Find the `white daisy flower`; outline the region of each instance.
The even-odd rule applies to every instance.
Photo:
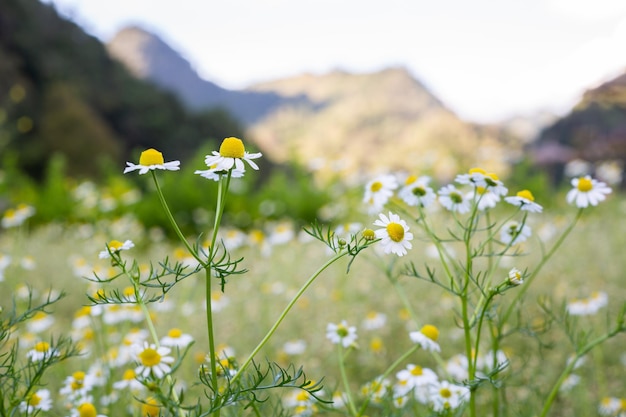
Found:
[[[437,342],[439,335],[439,331],[436,326],[427,324],[423,326],[421,330],[419,331],[410,332],[409,335],[410,339],[415,343],[420,345],[423,350],[434,352],[440,352],[440,347]]]
[[[475,187],[490,188],[496,195],[503,196],[508,192],[507,188],[503,184],[495,173],[488,173],[484,170],[480,168],[471,168],[467,174],[463,174],[457,175],[455,181],[461,184],[471,185]]]
[[[162,346],[157,348],[155,344],[150,344],[144,341],[143,345],[134,345],[132,349],[135,359],[140,364],[135,369],[135,373],[143,378],[147,378],[151,375],[158,379],[171,372],[170,364],[174,362],[174,358],[167,355],[171,352],[170,348]]]
[[[586,315],[593,315],[597,313],[601,308],[605,307],[608,303],[608,297],[606,293],[602,292],[594,292],[591,296],[586,298],[580,299],[575,299],[569,302],[566,307],[567,311],[570,315],[577,315],[581,316]]]
[[[207,179],[215,181],[219,181],[222,176],[226,171],[217,168],[217,164],[214,164],[208,168],[210,169],[204,170],[197,170],[193,172]],[[246,170],[240,170],[234,167],[231,172],[231,178],[240,178],[244,176]]]
[[[344,319],[340,324],[328,323],[326,330],[326,336],[333,344],[337,344],[341,343],[343,347],[347,348],[353,344],[358,337],[356,333],[356,327],[352,326],[348,326],[347,322]]]
[[[168,333],[167,336],[163,337],[160,342],[162,346],[173,347],[184,348],[188,346],[193,341],[193,337],[191,335],[183,333],[180,329],[176,328],[171,328]]]
[[[285,221],[281,222],[271,226],[269,231],[268,242],[272,245],[279,245],[286,244],[290,242],[295,238],[295,234],[292,222]]]
[[[134,369],[126,369],[122,375],[122,379],[113,383],[113,388],[117,390],[129,390],[132,392],[142,391],[146,388],[141,382],[136,379],[136,375]]]
[[[211,294],[211,312],[220,312],[230,304],[230,298],[221,291],[217,290],[213,290]],[[206,310],[206,303],[204,306]]]
[[[623,409],[623,402],[620,398],[612,397],[606,397],[602,399],[600,404],[598,408],[599,414],[602,416],[617,416],[619,412]]]
[[[473,200],[477,205],[478,210],[483,211],[489,208],[494,208],[500,200],[500,196],[491,189],[491,188],[479,186],[475,186],[473,190],[466,195],[467,199]]]
[[[542,206],[534,202],[534,197],[528,189],[520,191],[514,196],[505,197],[505,201],[513,205],[520,207],[520,210],[539,213],[542,212]]]
[[[224,139],[220,147],[219,152],[213,150],[212,155],[205,156],[205,164],[210,168],[215,166],[214,170],[221,171],[227,171],[233,169],[237,170],[239,174],[245,172],[245,167],[243,161],[247,162],[253,170],[258,170],[259,168],[253,160],[261,157],[262,153],[255,153],[251,154],[245,151],[245,147],[241,139],[233,137],[229,137]]]
[[[26,356],[33,362],[45,360],[50,358],[53,356],[58,356],[59,354],[57,350],[52,347],[49,343],[44,341],[41,341],[34,344],[33,349],[27,352]]]
[[[407,249],[411,249],[413,245],[409,242],[413,239],[413,234],[409,232],[409,228],[406,222],[397,215],[390,212],[388,217],[381,213],[378,220],[373,223],[376,226],[384,227],[375,231],[376,238],[382,239],[380,243],[385,254],[393,253],[399,256],[407,255]]]
[[[106,250],[99,252],[99,258],[102,259],[110,258],[110,253],[115,253],[119,252],[123,250],[129,250],[135,246],[131,240],[127,240],[123,242],[116,240],[111,240],[106,246]]]
[[[59,391],[60,394],[66,396],[70,401],[74,401],[78,399],[86,398],[93,387],[92,380],[90,376],[84,372],[80,371],[76,371],[65,379],[63,387]]]
[[[522,273],[519,269],[515,268],[513,268],[509,271],[508,275],[508,279],[509,283],[516,286],[520,285],[524,282]]]
[[[511,245],[512,246],[525,241],[530,237],[532,233],[531,229],[528,225],[519,223],[515,221],[511,221],[502,226],[500,233],[500,241],[507,245]]]
[[[462,381],[468,379],[469,375],[468,370],[468,361],[466,356],[462,354],[457,354],[452,357],[446,362],[445,366],[446,374],[448,375],[456,381]]]
[[[21,412],[25,413],[27,415],[35,415],[39,411],[49,411],[52,407],[52,401],[50,397],[50,392],[46,389],[42,389],[30,395],[26,401],[22,401],[19,407]]]
[[[494,350],[490,350],[483,355],[478,357],[476,363],[476,368],[483,371],[484,374],[488,374],[494,370],[498,368],[502,370],[509,365],[509,360],[505,353],[501,350],[497,350],[494,355]]]
[[[369,397],[374,403],[378,403],[382,402],[385,397],[392,386],[389,380],[379,376],[375,380],[368,383],[361,388],[361,394],[365,397]]]
[[[471,207],[470,202],[454,185],[450,184],[443,187],[438,191],[439,201],[447,210],[461,214],[469,213]]]
[[[29,218],[35,214],[35,209],[31,206],[24,204],[20,204],[15,209],[11,208],[6,210],[0,223],[4,228],[8,228],[20,226],[22,224]]]
[[[469,389],[463,386],[452,384],[447,381],[441,381],[430,385],[429,388],[429,398],[434,411],[439,412],[454,410],[462,405],[465,401],[469,400],[469,396],[470,394]]]
[[[402,199],[408,206],[414,206],[429,207],[436,199],[436,195],[432,188],[428,187],[428,183],[430,182],[431,178],[427,176],[423,176],[418,178],[414,176],[409,176],[405,182],[405,184],[398,193],[398,197]]]
[[[387,318],[385,314],[374,311],[370,311],[366,316],[362,324],[364,329],[369,330],[375,330],[384,327],[387,321]]]
[[[38,333],[42,332],[50,327],[54,322],[54,316],[48,314],[42,311],[37,311],[39,312],[35,313],[31,320],[27,322],[27,327],[29,332],[34,333]]]
[[[392,196],[394,191],[398,186],[397,180],[395,176],[389,174],[385,174],[377,177],[368,182],[365,187],[365,191],[363,201],[368,207],[368,212],[372,212],[371,210],[380,211]]]
[[[175,171],[180,169],[180,161],[175,161],[165,162],[162,153],[152,148],[142,151],[139,161],[139,164],[134,164],[130,162],[127,162],[127,166],[124,170],[124,174],[137,170],[139,170],[139,175],[146,174],[148,171],[157,169]]]
[[[572,179],[571,183],[574,188],[568,192],[566,198],[568,203],[574,203],[577,207],[582,208],[588,207],[590,205],[595,206],[606,198],[606,195],[612,192],[611,188],[604,183],[596,180],[587,175],[587,176]]]
[[[426,396],[422,396],[420,390],[416,390],[416,389],[425,387],[432,384],[436,383],[438,380],[436,373],[430,369],[421,367],[410,363],[404,370],[399,371],[396,375],[398,382],[394,387],[395,394],[400,395],[404,395],[409,392],[415,390],[416,398],[423,403],[427,402]]]
[[[307,344],[305,340],[301,339],[296,339],[298,340],[293,340],[285,342],[283,346],[283,351],[288,355],[300,355],[306,351]]]

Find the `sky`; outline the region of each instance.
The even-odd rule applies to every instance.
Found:
[[[137,25],[156,34],[190,61],[200,76],[225,88],[240,89],[252,84],[306,73],[323,74],[336,69],[357,73],[373,72],[389,67],[405,67],[451,109],[464,119],[477,122],[497,122],[512,116],[532,114],[539,111],[567,112],[586,90],[623,73],[626,66],[626,0],[276,0],[42,0],[56,5],[59,11],[105,42],[124,26]]]

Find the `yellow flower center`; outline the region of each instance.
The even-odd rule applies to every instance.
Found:
[[[410,175],[405,181],[405,185],[409,185],[416,181],[417,179],[418,178],[414,175]]]
[[[485,193],[486,192],[486,188],[481,186],[477,186],[479,187],[476,187],[476,192],[481,195]]]
[[[449,194],[449,196],[451,201],[456,204],[459,204],[463,202],[463,198],[460,194],[456,192],[453,192]]]
[[[111,251],[119,251],[123,245],[123,243],[117,240],[113,240],[108,243],[108,246]]]
[[[497,174],[493,173],[490,173],[486,174],[487,177],[495,181],[498,181],[499,180],[499,176],[498,178]]]
[[[123,291],[123,295],[128,298],[128,297],[132,297],[135,295],[135,291],[134,287],[130,286],[126,287],[125,287]]]
[[[139,354],[139,358],[144,366],[151,367],[157,365],[161,362],[161,355],[155,349],[151,348],[146,348]]]
[[[35,393],[29,398],[28,403],[29,405],[34,406],[38,406],[40,403],[41,399],[42,398]]]
[[[440,392],[441,397],[446,398],[450,398],[452,395],[451,391],[447,388],[442,388],[441,387]]]
[[[437,341],[439,336],[439,330],[433,325],[426,324],[428,325],[424,325],[420,331],[423,334],[430,339],[434,341]]]
[[[94,405],[90,403],[84,403],[80,405],[79,405],[77,409],[79,413],[79,417],[96,417],[97,413]]]
[[[39,352],[47,352],[50,348],[50,344],[46,342],[42,341],[35,344],[34,349]]]
[[[415,376],[419,376],[423,374],[423,370],[422,369],[420,366],[416,366],[410,371],[411,375]]]
[[[169,330],[168,335],[169,337],[174,338],[179,338],[182,336],[182,332],[181,330],[177,328],[172,328],[174,329]]]
[[[480,168],[472,168],[469,170],[469,174],[478,173],[485,175],[486,175],[486,171]]]
[[[349,333],[347,328],[344,326],[340,324],[337,328],[336,331],[337,335],[338,335],[342,338],[346,337]]]
[[[83,306],[75,313],[75,317],[82,317],[90,315],[91,311],[91,307],[89,306]]]
[[[375,232],[371,229],[365,229],[362,233],[365,240],[366,240],[370,241],[375,239]]]
[[[158,403],[154,398],[150,397],[145,400],[145,401],[142,405],[141,410],[142,408],[142,417],[157,417],[160,415],[160,411],[158,405]]]
[[[245,154],[245,148],[242,141],[239,139],[234,137],[230,137],[224,139],[220,147],[219,152],[221,156],[231,158],[243,158]]]
[[[164,159],[162,153],[152,148],[142,152],[139,160],[139,164],[145,166],[156,165],[160,165],[164,164]]]
[[[405,232],[403,226],[397,223],[391,222],[386,226],[386,230],[391,240],[395,242],[400,242],[403,240]]]
[[[420,186],[413,188],[412,193],[417,196],[422,196],[426,195],[426,190],[422,187],[418,187]]]
[[[384,345],[382,339],[378,337],[374,337],[371,341],[370,344],[370,348],[373,352],[377,353],[382,351]]]
[[[306,391],[300,391],[296,396],[296,400],[299,402],[303,402],[308,401],[310,396],[308,392]]]
[[[136,375],[133,369],[126,369],[123,375],[123,380],[134,380]]]
[[[528,190],[522,190],[517,193],[517,196],[528,200],[530,201],[534,201],[534,197],[530,191]]]
[[[383,185],[381,182],[377,181],[371,184],[370,188],[372,192],[378,192],[381,188],[382,190]]]
[[[577,187],[579,191],[583,192],[587,192],[593,189],[593,185],[592,181],[588,178],[579,178],[578,184]]]
[[[45,312],[39,311],[33,316],[33,320],[42,320],[46,318],[47,316],[47,314]]]

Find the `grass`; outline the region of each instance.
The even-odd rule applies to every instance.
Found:
[[[463,351],[462,332],[459,328],[456,301],[438,287],[427,282],[399,274],[406,259],[378,255],[373,249],[357,259],[346,276],[347,261],[333,266],[316,281],[257,359],[267,358],[282,364],[303,365],[308,377],[314,380],[322,379],[329,392],[340,386],[335,348],[325,337],[326,323],[345,321],[358,327],[358,349],[347,358],[346,366],[354,391],[380,374],[412,345],[406,334],[429,322],[440,329],[441,360],[445,361]],[[582,327],[598,333],[606,327],[607,317],[615,317],[626,296],[623,280],[626,258],[622,257],[626,222],[621,221],[626,210],[626,200],[616,195],[610,201],[588,212],[557,254],[534,282],[517,317],[519,328],[503,345],[512,365],[505,373],[509,384],[502,394],[507,416],[533,415],[540,407],[545,391],[557,377],[573,350],[565,332],[554,322],[548,325],[538,300],[559,310],[568,300],[587,296],[597,290],[609,294],[609,305],[596,316],[581,317],[577,320]],[[88,303],[85,293],[93,294],[93,284],[74,275],[71,259],[80,258],[94,267],[108,268],[106,260],[98,260],[98,254],[111,239],[132,239],[138,246],[122,256],[127,259],[134,255],[141,263],[159,260],[174,252],[177,246],[167,241],[152,242],[149,233],[129,217],[116,222],[91,225],[52,224],[32,230],[6,230],[0,237],[0,252],[13,258],[0,285],[0,305],[7,311],[23,285],[31,286],[39,297],[49,290],[66,292],[68,296],[53,306],[54,326],[40,336],[66,334],[77,310]],[[256,345],[298,288],[329,255],[322,242],[294,242],[274,247],[269,257],[262,256],[257,247],[243,247],[233,251],[234,257],[242,256],[249,273],[230,277],[224,295],[230,302],[216,314],[215,330],[219,344],[231,346],[241,361]],[[622,334],[593,352],[577,372],[583,379],[569,392],[558,396],[551,416],[596,415],[599,401],[606,396],[624,396],[626,356]],[[196,342],[176,375],[179,381],[194,381],[200,358],[207,354],[202,276],[188,277],[169,294],[165,303],[151,306],[158,333],[163,337],[173,326],[193,335]],[[510,267],[532,268],[538,258],[536,235],[551,228],[560,229],[574,213],[575,209],[561,209],[535,217],[533,243],[524,244],[530,255],[507,260],[501,271],[504,277]],[[96,359],[93,355],[87,358],[75,358],[56,368],[44,380],[55,398],[62,380],[74,371],[85,368]],[[110,326],[96,336],[102,353],[132,326],[143,327],[143,323]],[[428,243],[417,238],[408,258],[417,264],[426,262],[438,269],[437,260],[428,256]],[[364,330],[363,321],[370,311],[381,313],[387,316],[387,323],[378,330]],[[424,352],[417,352],[406,361],[441,371],[437,360]],[[283,349],[285,342],[304,339],[307,348],[303,354],[289,355]],[[26,255],[32,256],[37,264],[33,271],[20,267],[17,260]],[[379,266],[395,261],[391,274],[397,281],[394,285]],[[515,294],[511,291],[498,298],[497,302],[504,304]],[[478,397],[479,408],[489,402],[488,397]],[[159,311],[168,304],[173,310]],[[402,300],[403,296],[410,304],[409,310]],[[380,346],[371,349],[377,340]]]

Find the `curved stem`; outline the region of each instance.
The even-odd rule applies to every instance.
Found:
[[[538,417],[545,417],[549,411],[563,383],[570,374],[580,359],[595,347],[609,339],[624,330],[618,326],[615,329],[608,333],[593,340],[586,345],[578,352],[574,358],[563,371],[554,385],[545,402],[541,413]]]
[[[345,367],[343,350],[343,346],[341,342],[338,345],[338,363],[341,376],[347,398],[348,408],[353,417],[357,417],[357,411],[355,407]]]
[[[543,267],[565,240],[581,217],[584,209],[581,207],[572,222],[555,243],[548,253],[546,253],[532,273],[525,281],[513,299],[509,304],[505,312],[502,316],[502,320],[500,322],[500,326],[507,322],[517,304],[528,289],[532,282],[539,273]]]
[[[291,309],[309,287],[323,271],[338,260],[347,255],[348,255],[348,251],[345,250],[338,253],[330,259],[315,272],[303,285],[291,300],[280,315],[274,324],[252,352],[250,354],[230,381],[232,384],[240,378],[245,370],[252,361],[255,355],[262,349],[272,336],[285,318]]]
[[[205,266],[206,262],[201,259],[197,252],[191,246],[180,229],[172,214],[166,201],[163,194],[157,179],[155,171],[151,170],[152,177],[154,182],[159,199],[169,221],[178,237],[188,251],[201,265]]]

